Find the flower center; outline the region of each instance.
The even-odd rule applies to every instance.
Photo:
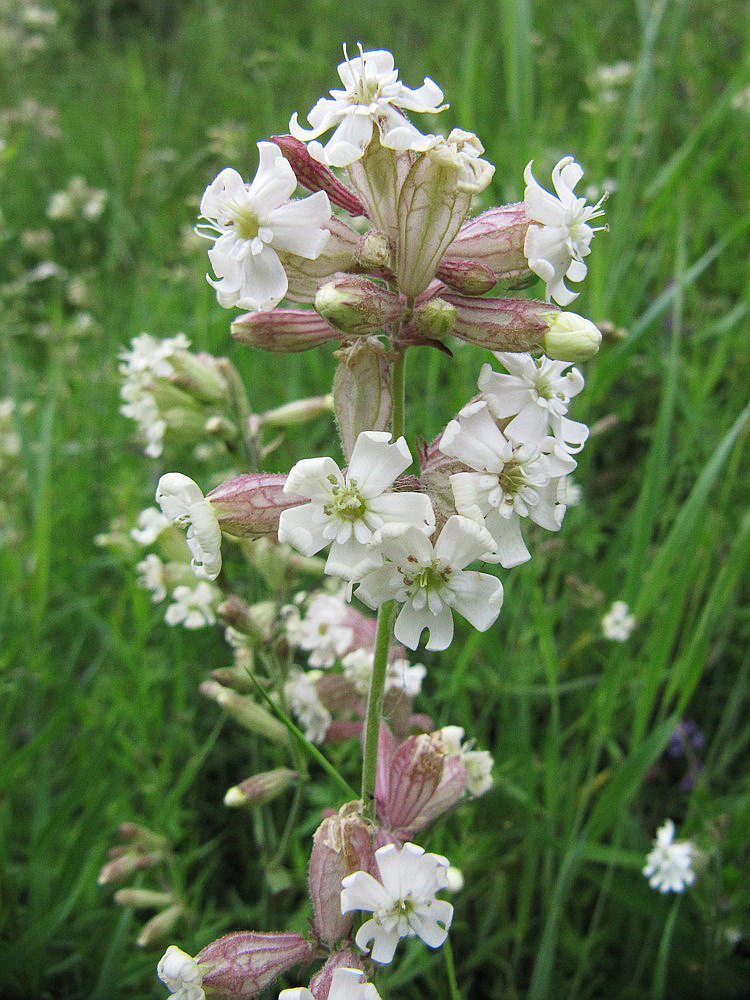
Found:
[[[433,559],[430,565],[418,567],[413,573],[408,572],[403,575],[404,584],[414,592],[421,591],[434,592],[442,589],[451,576],[451,567],[442,565],[439,560]]]
[[[330,501],[324,505],[323,510],[327,516],[335,517],[341,520],[352,522],[363,519],[367,509],[366,503],[354,479],[342,486],[337,483],[332,487]]]
[[[512,462],[505,465],[499,477],[499,483],[507,502],[512,502],[512,500],[521,490],[526,484],[526,477],[522,466]]]
[[[234,223],[238,235],[242,240],[249,241],[254,239],[258,236],[260,227],[257,217],[249,207],[245,206],[237,212]]]

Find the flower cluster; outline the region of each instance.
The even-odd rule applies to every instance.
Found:
[[[668,818],[658,830],[652,851],[647,856],[643,874],[648,878],[650,886],[662,893],[675,892],[682,892],[695,881],[696,875],[693,867],[696,854],[695,845],[690,841],[678,841],[674,840],[675,826],[672,820]]]

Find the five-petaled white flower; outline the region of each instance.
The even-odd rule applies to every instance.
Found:
[[[156,492],[156,499],[166,517],[181,527],[187,527],[187,543],[193,557],[191,561],[196,576],[206,580],[215,580],[221,569],[221,531],[213,507],[193,480],[181,473],[168,473],[161,477]]]
[[[447,521],[434,545],[422,531],[403,525],[385,525],[380,532],[380,549],[386,561],[384,565],[369,572],[363,578],[355,594],[373,610],[392,598],[403,604],[396,621],[394,633],[397,640],[411,649],[416,649],[424,629],[428,630],[427,650],[444,650],[450,645],[454,633],[453,608],[480,631],[486,631],[496,620],[502,606],[503,586],[497,578],[488,574],[464,570],[467,565],[493,549],[493,539],[482,525],[466,517],[453,515]]]
[[[364,973],[358,969],[339,967],[332,974],[330,989],[327,995],[327,1000],[380,1000],[380,996],[375,986],[371,983],[363,982]],[[302,987],[282,990],[279,996],[279,1000],[315,1000],[314,996],[309,989]]]
[[[566,372],[571,362],[553,361],[545,357],[538,359],[523,353],[497,352],[493,355],[507,370],[508,374],[495,372],[489,363],[482,366],[478,382],[479,388],[486,400],[493,415],[500,421],[509,421],[503,426],[506,436],[527,443],[539,442],[550,433],[571,453],[580,451],[589,435],[588,426],[566,417],[570,400],[581,392],[584,386],[583,377],[576,367]]]
[[[259,166],[253,182],[248,186],[236,170],[225,167],[206,189],[201,200],[200,213],[207,223],[198,227],[198,233],[216,241],[208,255],[218,279],[207,278],[216,291],[219,304],[226,308],[239,307],[252,311],[273,309],[287,293],[288,278],[277,252],[283,252],[314,260],[320,255],[331,234],[324,226],[332,216],[328,197],[323,190],[293,202],[289,200],[297,185],[296,175],[277,145],[269,142],[258,142]]]
[[[171,596],[173,603],[168,606],[165,612],[165,622],[171,626],[181,625],[185,628],[192,630],[205,627],[216,623],[216,609],[221,599],[221,591],[206,580],[199,580],[194,588],[183,584],[175,587]]]
[[[303,618],[296,607],[289,609],[285,623],[286,640],[293,646],[298,647],[309,652],[308,664],[313,667],[330,667],[351,648],[354,637],[354,630],[345,622],[349,606],[341,596],[321,593],[314,596],[310,602]]]
[[[382,558],[373,543],[376,532],[385,525],[393,523],[412,525],[421,533],[434,531],[435,523],[431,502],[426,495],[412,492],[386,492],[402,472],[411,464],[412,459],[404,437],[390,444],[390,433],[370,431],[359,433],[346,473],[342,473],[336,463],[329,457],[300,460],[290,472],[283,492],[310,498],[311,503],[283,510],[279,522],[278,537],[280,542],[289,542],[305,556],[312,556],[332,541],[325,572],[353,581],[369,569],[381,564]]]
[[[202,987],[203,978],[199,967],[194,958],[172,944],[159,962],[157,968],[157,975],[171,992],[169,1000],[205,1000],[205,993]]]
[[[657,832],[652,851],[647,856],[643,873],[649,880],[650,886],[662,893],[673,892],[682,892],[688,886],[694,883],[696,876],[692,866],[696,850],[694,844],[689,841],[674,841],[675,826],[671,819],[667,819]]]
[[[600,207],[606,194],[593,206],[587,205],[585,198],[577,197],[573,190],[584,173],[572,156],[566,156],[553,168],[552,179],[556,196],[542,188],[534,178],[531,170],[532,162],[528,164],[524,172],[525,185],[524,206],[530,222],[524,244],[524,252],[531,270],[545,281],[547,300],[551,299],[564,306],[572,302],[579,294],[570,291],[563,282],[566,277],[575,282],[583,281],[587,273],[587,266],[583,259],[590,251],[590,243],[594,233],[606,227],[591,227],[588,222],[604,214]]]
[[[329,166],[345,167],[362,157],[373,136],[373,126],[377,126],[381,145],[400,151],[409,150],[423,152],[436,143],[438,137],[422,135],[404,116],[398,108],[408,111],[436,113],[445,109],[448,105],[440,105],[444,94],[432,80],[425,78],[423,86],[414,91],[405,87],[398,78],[392,54],[384,50],[363,52],[360,45],[360,57],[349,59],[344,45],[345,59],[337,69],[345,90],[330,90],[331,98],[321,98],[307,116],[313,129],[306,129],[299,125],[296,113],[292,116],[289,127],[293,137],[306,142],[312,157]],[[335,131],[324,147],[316,139],[335,125]]]
[[[564,491],[560,488],[565,476],[577,466],[575,460],[550,437],[528,444],[509,440],[497,425],[484,401],[477,401],[466,406],[457,419],[450,422],[442,436],[440,447],[442,452],[461,461],[476,471],[457,473],[449,477],[458,514],[475,518],[487,528],[495,543],[496,551],[485,556],[486,560],[511,568],[529,559],[530,555],[521,535],[520,518],[527,517],[548,530],[559,531],[565,511]]]
[[[362,950],[369,950],[374,961],[383,964],[391,963],[399,940],[403,937],[419,936],[429,947],[436,948],[444,943],[452,920],[453,908],[451,904],[435,898],[437,892],[447,887],[448,860],[442,856],[426,853],[417,844],[407,843],[401,848],[389,844],[376,850],[375,856],[380,875],[380,881],[364,871],[355,872],[342,880],[341,905],[342,914],[355,910],[365,910],[374,915],[360,927],[354,939]]]

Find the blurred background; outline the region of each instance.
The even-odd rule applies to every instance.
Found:
[[[427,75],[441,86],[451,107],[434,125],[476,131],[497,171],[476,209],[523,198],[523,169],[532,158],[540,181],[563,155],[573,154],[585,170],[580,192],[594,202],[607,190],[607,233],[597,234],[576,311],[600,325],[605,340],[572,415],[594,427],[575,476],[584,496],[557,536],[538,536],[533,561],[508,576],[503,616],[487,637],[462,632],[448,654],[430,660],[422,711],[463,728],[496,758],[495,788],[422,841],[465,871],[451,938],[457,981],[464,997],[741,997],[750,973],[748,862],[748,561],[747,456],[750,151],[750,9],[704,0],[474,0],[307,2],[0,0],[0,622],[0,995],[98,1000],[166,995],[153,973],[165,946],[173,941],[192,953],[230,929],[304,929],[309,910],[303,889],[309,836],[335,795],[322,777],[311,784],[304,822],[281,871],[264,875],[266,819],[222,806],[224,790],[266,759],[261,742],[224,718],[196,689],[209,670],[230,662],[220,631],[171,628],[137,582],[128,533],[162,473],[174,468],[205,482],[206,464],[183,445],[158,460],[145,458],[119,406],[118,352],[143,330],[161,338],[185,332],[195,348],[231,357],[260,407],[328,391],[334,363],[326,350],[278,359],[231,343],[226,312],[206,282],[206,244],[193,235],[201,192],[224,165],[253,177],[258,140],[286,131],[291,112],[306,113],[337,81],[342,44],[391,49],[404,84],[416,88]],[[123,821],[139,822],[169,840],[169,884],[179,886],[186,910],[164,940],[141,949],[134,943],[147,916],[117,905],[96,879]],[[411,435],[432,439],[472,394],[484,353],[466,347],[451,359],[426,349],[410,367]],[[698,887],[673,901],[652,891],[639,871],[655,830],[668,816],[707,853]],[[383,998],[449,997],[442,955],[407,948],[377,982]],[[331,447],[333,424],[322,418],[280,445],[269,471]],[[619,598],[629,603],[638,625],[627,643],[603,638],[600,618]],[[674,741],[689,722],[701,737]],[[282,799],[267,808],[272,821],[285,813]]]

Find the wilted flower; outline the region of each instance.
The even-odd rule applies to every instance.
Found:
[[[219,280],[207,279],[216,290],[219,303],[226,308],[238,307],[251,310],[271,309],[285,296],[288,285],[287,275],[278,254],[284,252],[315,260],[331,236],[324,226],[331,214],[329,199],[322,190],[298,201],[288,201],[298,184],[294,172],[277,145],[261,141],[258,146],[260,156],[258,170],[252,184],[246,185],[237,171],[226,167],[205,190],[199,211],[206,222],[207,236],[216,240],[208,255]]]
[[[674,841],[675,826],[671,819],[667,819],[657,832],[652,851],[648,854],[643,872],[652,888],[657,889],[662,893],[673,892],[682,892],[688,886],[693,884],[696,877],[693,867],[693,863],[696,850],[695,845],[690,841]]]
[[[160,478],[155,497],[168,521],[187,528],[187,543],[193,557],[191,561],[196,576],[206,580],[215,580],[221,570],[221,529],[211,504],[194,481],[181,473],[168,473]]]
[[[603,227],[593,228],[587,223],[604,214],[601,208],[605,195],[593,207],[586,204],[586,198],[575,197],[573,189],[584,174],[581,168],[570,155],[560,160],[551,173],[556,196],[543,189],[533,177],[530,161],[524,172],[526,186],[524,204],[530,223],[524,243],[524,251],[531,269],[545,281],[547,288],[547,297],[564,306],[572,302],[577,296],[566,287],[564,281],[566,277],[575,282],[583,281],[587,273],[587,266],[583,259],[590,253],[590,243],[594,233]]]
[[[292,117],[289,127],[294,138],[307,142],[310,154],[319,161],[333,167],[345,167],[360,158],[373,136],[373,128],[377,127],[381,144],[389,149],[424,151],[434,143],[436,137],[423,135],[409,123],[400,110],[437,113],[448,106],[440,104],[444,94],[428,77],[419,89],[412,90],[404,86],[398,78],[391,53],[381,50],[363,52],[359,45],[360,56],[350,60],[344,45],[345,59],[337,68],[345,90],[330,90],[331,98],[321,98],[307,116],[313,129],[306,129],[299,125],[296,112]],[[335,131],[324,147],[317,139],[335,125]]]
[[[205,994],[202,987],[203,977],[196,960],[176,946],[171,945],[159,962],[157,968],[157,975],[171,992],[168,1000],[205,1000]]]

